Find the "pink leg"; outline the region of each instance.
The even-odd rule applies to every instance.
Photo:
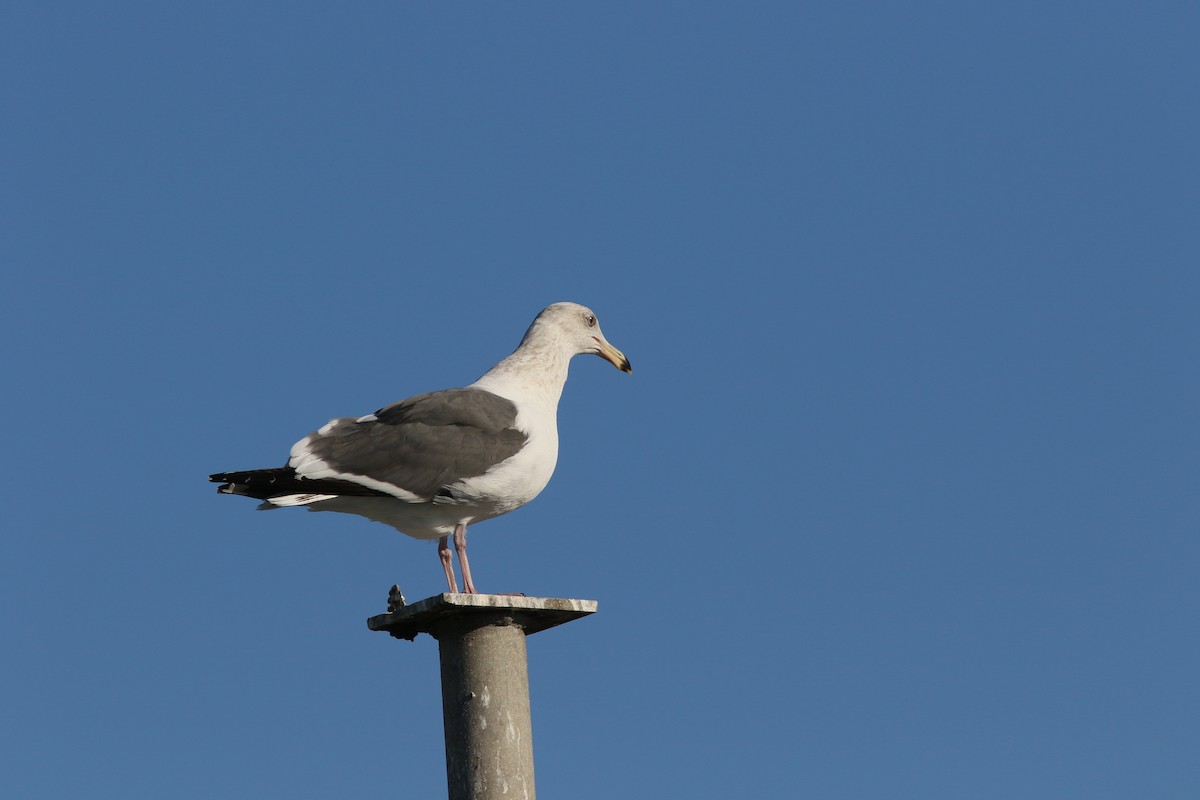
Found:
[[[452,557],[452,553],[449,544],[449,536],[444,536],[440,538],[438,546],[438,552],[446,577],[450,593],[457,593],[458,589],[453,568]]]
[[[460,568],[462,572],[465,592],[473,594],[477,592],[473,582],[467,557],[466,542],[466,526],[460,523],[456,527],[454,533],[454,540],[455,548],[458,554]]]

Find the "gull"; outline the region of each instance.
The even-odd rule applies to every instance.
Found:
[[[355,514],[390,526],[411,537],[438,541],[437,550],[450,592],[458,592],[450,541],[457,553],[465,593],[477,593],[467,557],[466,534],[469,525],[506,514],[528,503],[545,488],[556,466],[558,451],[557,410],[573,355],[599,355],[623,372],[632,373],[629,359],[605,339],[595,313],[580,304],[562,302],[549,305],[536,316],[516,350],[470,385],[413,396],[363,416],[336,418],[294,444],[285,467],[216,473],[209,480],[220,484],[217,492],[259,498],[262,510],[290,507]]]

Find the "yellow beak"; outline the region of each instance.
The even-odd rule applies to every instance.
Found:
[[[628,358],[618,349],[599,337],[593,337],[597,343],[597,354],[614,365],[618,369],[626,373],[632,373],[632,369]]]

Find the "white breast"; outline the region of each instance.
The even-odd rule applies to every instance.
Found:
[[[453,487],[456,495],[470,499],[481,507],[476,520],[494,517],[512,510],[530,501],[544,489],[553,474],[557,462],[558,440],[555,409],[548,410],[535,406],[527,406],[519,410],[515,426],[529,437],[521,451],[480,475],[461,481]]]

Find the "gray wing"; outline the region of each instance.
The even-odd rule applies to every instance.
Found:
[[[344,478],[362,476],[431,499],[454,482],[479,475],[520,451],[529,438],[514,426],[518,410],[511,401],[481,389],[449,389],[420,395],[390,405],[362,419],[339,418],[299,443]]]

